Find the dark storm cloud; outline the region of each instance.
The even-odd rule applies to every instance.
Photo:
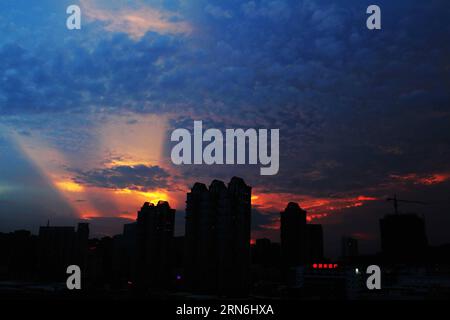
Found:
[[[97,169],[86,171],[80,171],[77,173],[76,182],[98,187],[116,189],[127,189],[143,191],[156,188],[163,188],[167,186],[167,181],[169,174],[163,169],[157,166],[151,166],[141,165],[129,166],[124,165],[111,168],[101,169]]]

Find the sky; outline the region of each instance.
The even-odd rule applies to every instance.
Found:
[[[92,236],[119,234],[123,224],[133,221],[143,201],[168,200],[176,210],[176,233],[182,235],[186,193],[196,180],[209,185],[214,178],[229,181],[232,176],[241,176],[252,188],[252,238],[268,237],[278,241],[279,212],[292,200],[308,211],[308,221],[323,224],[326,254],[337,255],[342,235],[359,238],[361,251],[369,253],[379,250],[379,219],[394,209],[385,199],[396,194],[400,198],[423,201],[429,205],[400,205],[400,211],[424,215],[430,244],[450,243],[450,89],[450,4],[444,0],[387,1],[269,0],[188,1],[46,0],[35,1],[5,0],[0,2],[0,233],[22,228],[37,231],[40,224],[71,225],[82,219],[90,221]],[[212,166],[172,165],[170,134],[175,128],[192,128],[194,120],[202,120],[204,128],[278,128],[280,132],[280,170],[276,176],[260,176],[259,165]],[[368,30],[366,9],[372,3],[381,7],[382,30]],[[80,5],[82,30],[68,30],[66,8],[72,4]]]

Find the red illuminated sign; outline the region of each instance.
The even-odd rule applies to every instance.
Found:
[[[332,263],[326,264],[318,263],[314,263],[313,265],[312,263],[312,268],[315,269],[334,269],[338,268],[338,264],[334,263],[333,265]]]

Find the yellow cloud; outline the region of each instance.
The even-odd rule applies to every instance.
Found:
[[[83,186],[72,181],[57,181],[53,183],[61,190],[71,192],[82,192],[84,191],[84,187]]]
[[[114,191],[115,194],[124,195],[134,195],[138,196],[144,201],[150,202],[156,204],[159,200],[168,201],[169,197],[167,192],[163,190],[158,190],[146,192],[142,191],[127,189],[118,189]]]

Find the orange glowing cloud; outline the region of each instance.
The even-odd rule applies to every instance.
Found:
[[[409,182],[414,184],[429,185],[433,185],[437,184],[442,183],[449,180],[450,178],[450,173],[448,172],[445,172],[441,173],[435,173],[422,175],[414,173],[411,173],[403,175],[390,175],[390,177],[398,181],[405,182]]]
[[[124,207],[123,206],[124,210],[129,209],[128,203],[133,203],[139,205],[133,209],[136,211],[133,211],[119,214],[118,216],[123,218],[136,219],[136,212],[140,206],[145,202],[149,202],[155,204],[159,201],[168,201],[173,207],[174,203],[166,190],[157,190],[150,192],[145,192],[127,189],[119,189],[114,191],[115,196],[119,203],[123,203]]]
[[[132,167],[138,165],[161,166],[165,164],[162,158],[163,146],[166,129],[166,119],[161,116],[128,114],[130,115],[108,117],[97,130],[98,148],[85,157],[95,160],[87,163],[83,169],[88,167],[113,168],[119,166],[127,166]],[[75,203],[83,218],[99,216],[111,216],[135,219],[137,210],[145,202],[156,203],[160,200],[169,201],[172,208],[180,203],[176,198],[172,197],[167,190],[155,188],[151,190],[128,188],[104,188],[96,186],[84,185],[86,192],[86,201]],[[102,208],[93,209],[95,203],[106,203]]]
[[[307,221],[319,220],[327,217],[330,213],[349,208],[358,207],[364,205],[365,202],[377,200],[378,198],[369,196],[361,195],[353,197],[327,197],[315,197],[311,196],[286,193],[269,193],[259,192],[256,188],[255,193],[252,197],[252,205],[258,209],[263,214],[269,214],[282,211],[286,206],[288,202],[298,202],[302,208],[308,211]],[[275,216],[272,222],[261,227],[267,229],[279,229],[279,219]]]
[[[88,200],[77,203],[78,209],[81,212],[80,217],[84,219],[88,219],[96,217],[117,217],[135,220],[137,216],[137,212],[142,204],[145,202],[150,202],[155,204],[160,200],[170,202],[171,207],[175,207],[181,203],[179,201],[165,190],[161,189],[147,192],[129,189],[110,189],[94,187],[89,187],[90,192],[91,194],[87,196]],[[100,210],[95,208],[92,204],[98,201],[107,201],[113,209],[115,211],[109,211],[105,209]]]
[[[10,128],[11,137],[26,157],[40,172],[79,217],[85,219],[91,217],[125,217],[135,219],[137,210],[146,201],[155,203],[160,200],[168,200],[172,207],[183,206],[184,200],[180,190],[169,194],[168,190],[158,188],[134,190],[133,188],[123,189],[104,188],[82,183],[77,178],[76,168],[86,170],[100,168],[110,168],[120,166],[133,166],[141,164],[149,166],[162,166],[166,164],[162,156],[167,121],[164,116],[125,114],[102,117],[102,121],[97,121],[97,126],[91,128],[91,134],[96,144],[94,148],[85,148],[75,157],[54,145],[47,135],[39,130],[30,130],[31,135],[20,135]]]
[[[115,10],[108,8],[99,8],[97,1],[89,0],[81,0],[81,6],[83,14],[91,21],[99,21],[103,23],[106,30],[112,32],[122,32],[126,33],[133,39],[137,40],[150,31],[162,34],[187,34],[193,31],[189,23],[182,21],[180,15],[177,13],[154,8],[144,5],[133,8],[120,8]]]
[[[82,192],[85,190],[84,186],[81,185],[73,181],[69,180],[65,181],[55,181],[54,183],[58,188],[58,189],[70,192],[74,192],[77,193]]]

